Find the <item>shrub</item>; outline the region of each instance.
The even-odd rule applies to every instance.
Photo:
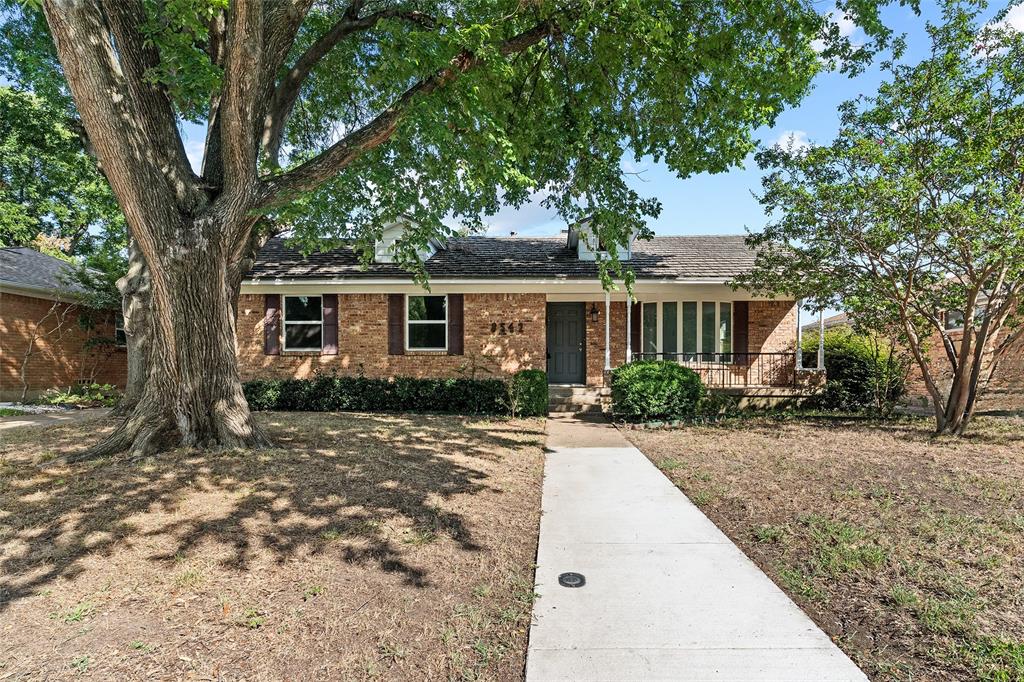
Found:
[[[847,411],[873,410],[887,413],[905,393],[909,363],[905,355],[897,351],[892,344],[876,336],[857,333],[848,327],[839,327],[825,331],[824,344],[824,355],[827,378],[825,388],[806,402],[807,406],[816,409]],[[819,338],[813,333],[805,336],[803,344],[804,366],[814,366]]]
[[[644,421],[659,419],[674,419],[693,416],[705,394],[705,389],[698,374],[688,368],[671,361],[638,361],[621,366],[612,372],[612,396],[613,410],[616,415],[629,420]]]
[[[398,377],[392,380],[354,376],[339,377],[333,374],[321,373],[310,379],[256,380],[245,382],[242,388],[252,410],[311,411],[359,411],[444,412],[460,414],[508,414],[509,391],[506,382],[498,379],[449,378],[445,379]]]
[[[516,373],[508,380],[506,405],[511,416],[545,416],[548,410],[549,396],[546,373],[542,370],[532,369],[526,369]]]
[[[121,396],[117,388],[109,384],[92,383],[88,385],[78,385],[68,390],[53,389],[42,394],[33,402],[37,404],[52,405],[61,405],[83,407],[112,407],[117,405]]]

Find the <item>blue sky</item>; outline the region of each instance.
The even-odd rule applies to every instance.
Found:
[[[759,230],[767,220],[753,193],[759,191],[762,174],[751,155],[743,166],[716,175],[704,174],[683,180],[663,165],[648,159],[624,162],[625,170],[640,173],[628,180],[641,195],[657,197],[664,206],[661,215],[650,223],[656,234],[742,234],[746,229]],[[840,104],[861,94],[873,94],[884,77],[875,64],[854,79],[837,73],[824,73],[818,76],[808,97],[798,107],[781,113],[774,127],[757,130],[757,137],[768,146],[793,135],[797,144],[809,142],[829,143],[837,131],[839,120],[837,109]],[[553,214],[543,208],[538,200],[519,208],[506,207],[494,216],[486,218],[490,234],[555,235],[565,224]],[[916,63],[926,56],[929,46],[925,25],[926,20],[938,21],[941,13],[933,2],[922,0],[921,15],[898,5],[888,6],[883,13],[886,24],[898,34],[906,34],[908,47],[903,60]],[[187,126],[185,131],[187,149],[194,165],[198,165],[202,150],[203,130],[195,126]],[[1017,5],[1007,20],[1019,30],[1024,30],[1024,5]],[[843,30],[856,42],[863,34],[850,22],[842,21]],[[990,16],[1006,5],[1000,2],[986,13]],[[822,12],[832,11],[830,5],[822,3]]]

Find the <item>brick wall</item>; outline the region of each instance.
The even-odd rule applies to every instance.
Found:
[[[777,301],[753,300],[748,302],[748,353],[792,352],[795,350],[797,325],[796,306],[793,301]]]
[[[455,376],[500,377],[524,368],[546,369],[546,296],[542,294],[466,294],[464,300],[465,356],[419,352],[396,356],[387,355],[387,294],[340,294],[339,299],[339,354],[298,353],[263,354],[264,296],[244,294],[239,301],[238,352],[243,379],[309,377],[318,369],[346,374],[362,373],[376,377],[403,376]],[[793,302],[751,301],[749,308],[749,352],[791,352],[795,346],[796,316]],[[586,321],[586,383],[591,386],[602,386],[604,381],[605,305],[603,300],[585,301]],[[626,307],[624,302],[612,302],[611,307],[611,363],[613,368],[625,363],[626,339]],[[523,322],[525,332],[503,335],[491,331],[492,323]],[[597,308],[597,321],[590,316],[591,305]]]
[[[26,369],[27,396],[33,397],[50,388],[67,388],[83,380],[124,387],[127,371],[126,352],[109,344],[86,346],[91,338],[113,339],[113,313],[93,315],[100,319],[92,330],[85,329],[79,324],[80,308],[61,303],[50,313],[55,301],[0,292],[0,400],[18,400],[22,394],[21,366],[35,331],[36,339]]]
[[[1024,411],[1024,336],[1017,338],[1005,352],[995,369],[991,380],[979,399],[978,410],[1015,411]],[[937,331],[927,342],[927,358],[940,392],[948,392],[953,375],[939,335]],[[918,364],[913,362],[908,378],[907,399],[911,405],[926,406],[932,404]],[[954,332],[950,335],[955,344],[959,342],[960,333]]]
[[[422,377],[474,376],[478,378],[499,377],[527,368],[544,369],[546,363],[545,294],[465,294],[464,299],[464,355],[456,356],[432,352],[409,352],[404,355],[387,355],[387,294],[340,294],[338,311],[338,355],[282,352],[278,357],[263,354],[264,334],[263,329],[264,295],[244,295],[239,299],[237,332],[240,369],[243,379],[309,377],[318,369],[345,374],[361,373],[375,377],[405,376]],[[510,322],[523,323],[523,332],[500,333],[502,323]]]
[[[605,301],[587,301],[585,305],[586,317],[586,385],[591,386],[602,386],[604,382],[605,340]],[[624,302],[611,302],[611,365],[613,369],[625,363],[626,341],[626,308]],[[590,313],[592,304],[599,311],[596,323],[592,319]],[[638,324],[640,320],[632,320],[632,324]]]

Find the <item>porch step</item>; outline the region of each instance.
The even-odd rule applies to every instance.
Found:
[[[604,411],[610,401],[610,390],[602,387],[596,387],[552,385],[549,388],[549,412],[595,413]]]

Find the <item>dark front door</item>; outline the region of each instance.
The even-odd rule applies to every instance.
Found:
[[[549,303],[547,307],[547,370],[549,383],[585,383],[585,303]]]

